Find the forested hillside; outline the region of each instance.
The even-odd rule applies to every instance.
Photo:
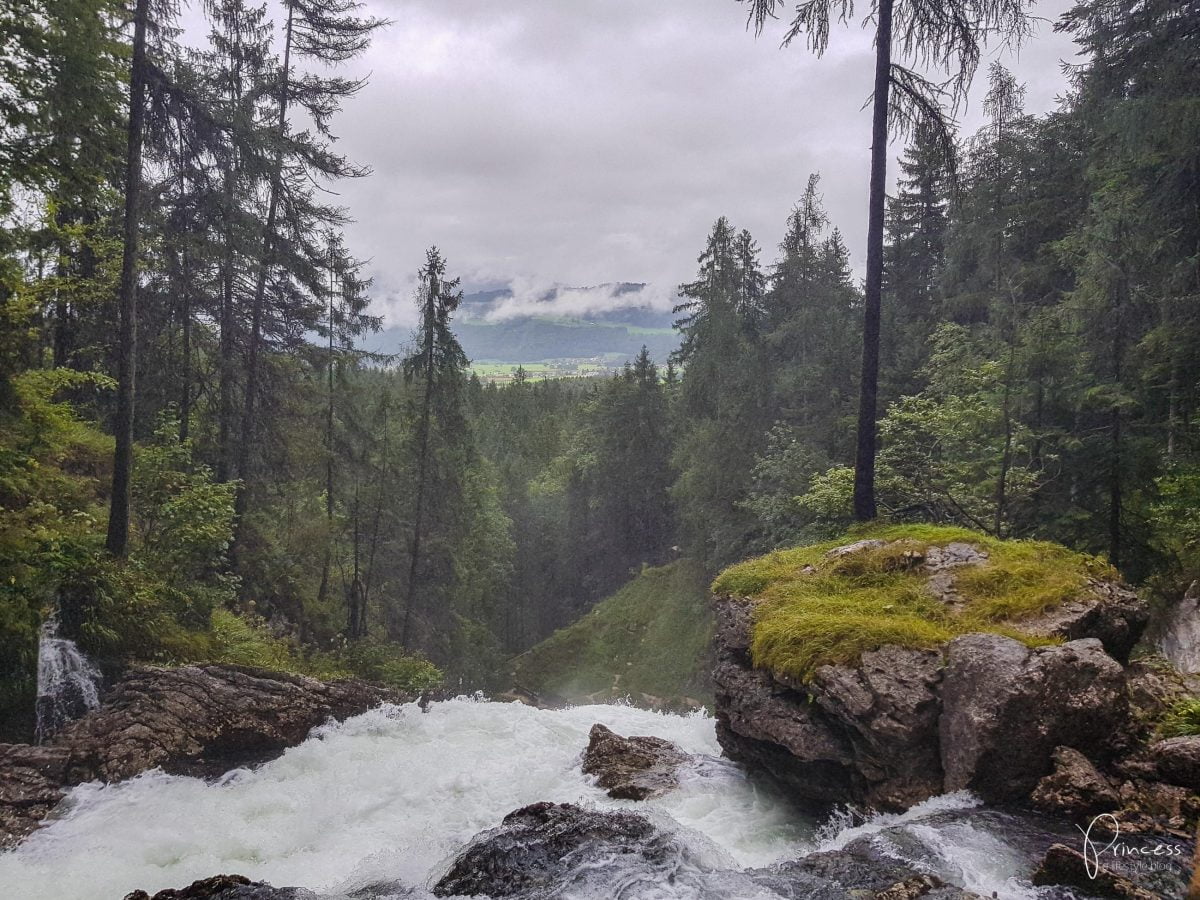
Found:
[[[416,335],[395,357],[360,349],[379,325],[365,268],[343,234],[350,215],[326,189],[371,173],[337,151],[338,113],[361,86],[330,67],[364,52],[382,25],[347,0],[289,0],[279,21],[244,0],[206,2],[208,37],[197,46],[180,41],[169,5],[152,0],[23,0],[0,11],[0,298],[0,732],[31,727],[38,631],[50,616],[104,662],[222,659],[425,686],[441,670],[451,687],[507,687],[508,660],[571,623],[643,570],[685,557],[706,576],[751,553],[841,533],[851,522],[865,296],[850,250],[824,208],[818,172],[801,198],[781,198],[782,244],[766,250],[724,216],[713,223],[692,280],[678,287],[679,351],[663,366],[646,351],[612,378],[481,384],[453,327],[461,300],[453,245],[407,263],[418,276]],[[901,176],[885,207],[875,492],[880,518],[962,525],[999,537],[1038,537],[1106,556],[1129,578],[1172,591],[1200,573],[1200,480],[1196,420],[1200,362],[1200,4],[1083,0],[1059,22],[1087,54],[1057,112],[1027,116],[1021,86],[999,63],[987,70],[986,126],[952,138],[918,120],[893,147]]]

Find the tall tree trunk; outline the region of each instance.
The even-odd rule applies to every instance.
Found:
[[[290,87],[290,56],[293,42],[294,4],[288,1],[283,60],[283,79],[280,96],[276,138],[280,143],[276,150],[272,169],[267,212],[251,310],[251,330],[248,343],[245,392],[237,459],[237,475],[242,481],[235,503],[235,549],[239,542],[244,522],[249,490],[250,449],[254,438],[255,414],[259,377],[259,358],[262,341],[266,286],[274,262],[275,234],[282,183],[283,152],[281,144],[286,134]]]
[[[890,79],[893,0],[879,0],[876,38],[876,63],[873,115],[867,258],[863,331],[863,346],[856,451],[853,511],[855,521],[870,521],[876,517],[875,472],[881,305],[888,136],[888,110]]]
[[[1125,294],[1128,290],[1128,276],[1122,263],[1114,304],[1112,340],[1111,348],[1113,372],[1113,389],[1117,394],[1110,411],[1109,512],[1109,561],[1115,567],[1120,568],[1122,553],[1122,515],[1123,493],[1122,468],[1122,415],[1120,395],[1122,389],[1123,367],[1123,323]]]
[[[181,444],[189,439],[191,405],[191,275],[190,256],[185,248],[183,252],[182,268],[181,311],[181,379],[179,437]]]
[[[425,387],[418,435],[419,439],[417,491],[415,502],[413,536],[411,546],[409,578],[400,641],[403,648],[408,649],[413,606],[416,599],[419,570],[419,557],[422,539],[429,447],[434,378],[435,311],[439,290],[439,285],[436,274],[430,274],[430,296],[427,300],[425,318],[425,336],[424,361]]]
[[[125,557],[128,549],[130,493],[133,449],[133,432],[136,390],[137,338],[137,261],[139,246],[139,199],[142,170],[142,151],[146,80],[146,34],[149,0],[137,0],[134,17],[134,36],[130,78],[130,115],[128,120],[122,265],[119,287],[118,383],[112,491],[106,541],[107,551],[115,557]]]
[[[326,546],[318,595],[318,604],[322,606],[327,596],[331,562],[334,513],[335,509],[334,494],[333,430],[334,420],[334,343],[333,339],[334,317],[334,290],[333,245],[331,234],[329,259],[330,263],[328,303],[327,391],[326,425],[324,439],[324,447],[326,458],[326,507],[327,529]],[[358,578],[357,555],[357,535],[358,523],[355,519],[355,584]],[[354,619],[351,615],[350,631],[354,632]]]
[[[232,440],[235,416],[235,378],[236,358],[235,311],[235,256],[233,227],[237,182],[241,164],[236,144],[230,148],[230,153],[223,176],[223,212],[222,255],[220,265],[221,297],[219,331],[219,388],[217,480],[226,483],[235,477],[235,460]],[[228,99],[232,109],[242,103],[241,52],[231,55]],[[240,22],[236,30],[240,34]]]

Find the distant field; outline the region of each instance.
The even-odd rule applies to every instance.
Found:
[[[475,362],[471,364],[471,371],[483,381],[495,383],[508,383],[514,379],[518,368],[523,368],[527,378],[533,380],[574,377],[598,377],[615,370],[618,366],[602,364],[590,359],[573,360],[567,359],[553,362],[514,363],[508,362]]]

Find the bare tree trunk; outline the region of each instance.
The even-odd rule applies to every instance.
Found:
[[[119,291],[120,328],[118,342],[118,383],[112,491],[106,541],[107,552],[116,557],[126,556],[128,548],[130,491],[133,449],[133,431],[136,391],[137,335],[137,261],[139,246],[139,199],[142,170],[142,150],[146,84],[146,34],[149,0],[137,0],[134,17],[134,36],[130,80],[130,112],[127,133],[123,252]]]
[[[890,79],[893,0],[879,0],[876,38],[876,65],[874,93],[867,257],[863,334],[863,348],[857,435],[853,510],[855,521],[870,521],[876,517],[875,472],[882,279],[888,138],[888,108]]]

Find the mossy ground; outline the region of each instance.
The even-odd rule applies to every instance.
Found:
[[[751,652],[755,665],[807,681],[821,665],[856,662],[862,653],[890,644],[914,648],[933,647],[960,634],[983,631],[1006,634],[1034,645],[1047,640],[1022,635],[1007,623],[1054,607],[1082,592],[1090,578],[1117,578],[1116,572],[1104,561],[1047,542],[1004,541],[962,528],[920,525],[868,526],[829,542],[779,551],[733,566],[721,574],[712,585],[715,593],[753,597],[757,602]],[[984,565],[954,568],[955,588],[964,602],[952,611],[926,589],[926,576],[907,567],[905,553],[919,553],[955,542],[970,543],[990,554]],[[827,551],[866,538],[893,542],[882,547],[830,559]]]
[[[645,694],[659,698],[667,705],[681,705],[688,699],[711,704],[707,682],[708,650],[713,628],[707,581],[701,566],[689,560],[679,560],[666,566],[646,569],[614,595],[600,602],[584,617],[513,660],[510,670],[515,687],[541,694],[553,694],[573,702],[596,694],[612,697]]]

